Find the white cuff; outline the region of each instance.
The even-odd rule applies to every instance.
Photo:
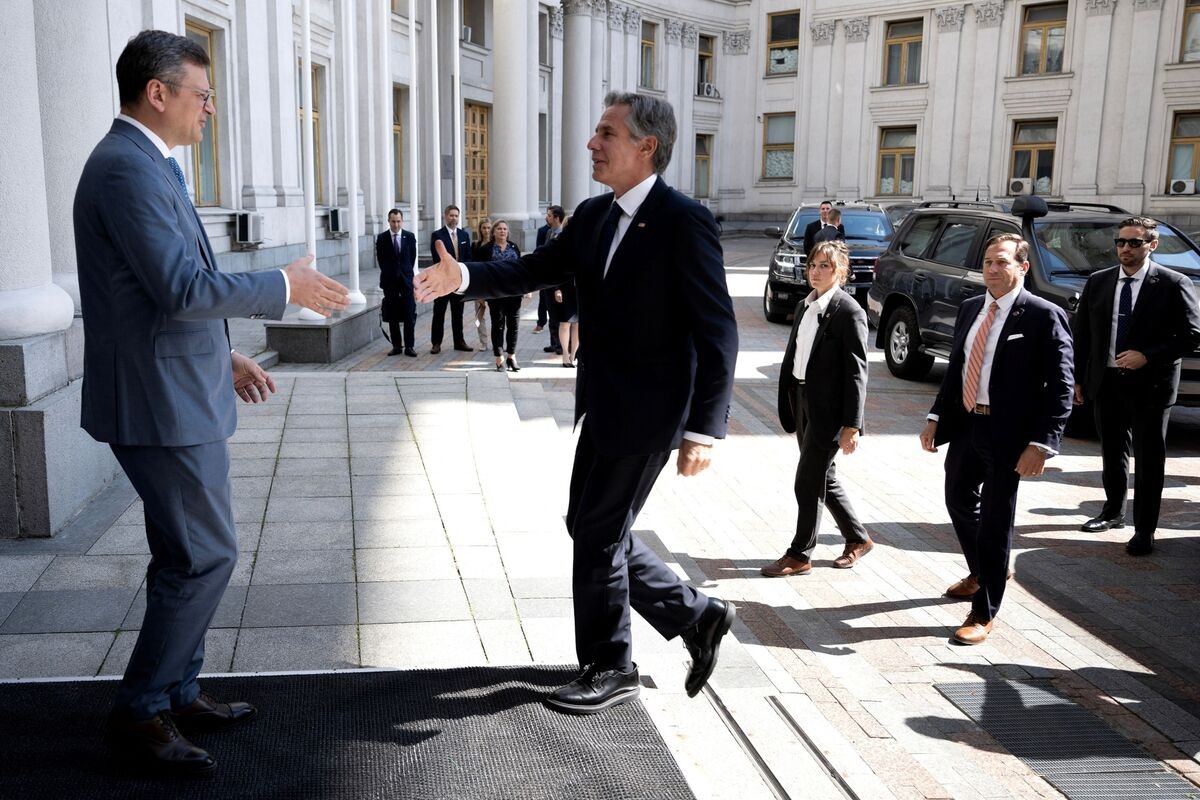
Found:
[[[1054,456],[1058,454],[1058,451],[1055,450],[1046,445],[1036,442],[1030,442],[1031,445],[1036,447],[1044,452],[1048,456]]]
[[[459,265],[461,276],[461,283],[459,288],[455,292],[455,294],[463,294],[468,288],[470,280],[470,275],[469,271],[464,264],[460,262]]]
[[[290,282],[287,275],[285,270],[281,269],[280,271],[284,281],[285,287],[285,305],[290,301]]]
[[[927,415],[927,421],[939,422],[939,415],[933,414],[931,413]]]
[[[708,435],[687,431],[683,432],[683,439],[703,445],[712,446],[715,442],[715,437]]]

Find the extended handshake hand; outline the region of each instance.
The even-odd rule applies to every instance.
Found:
[[[425,303],[458,290],[463,280],[459,264],[447,251],[443,243],[439,240],[434,243],[439,260],[437,264],[420,272],[413,281],[415,299],[419,302]]]
[[[284,270],[288,280],[290,289],[289,302],[314,311],[328,318],[333,312],[343,310],[349,306],[348,289],[338,282],[322,274],[310,265],[315,257],[307,255],[289,264]]]

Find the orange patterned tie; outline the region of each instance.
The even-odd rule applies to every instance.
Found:
[[[968,413],[972,412],[975,408],[979,387],[985,351],[989,332],[999,308],[994,300],[989,307],[988,312],[974,339],[969,358],[963,388],[963,404]]]

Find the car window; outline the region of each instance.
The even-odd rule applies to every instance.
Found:
[[[993,222],[989,227],[984,240],[985,243],[991,240],[993,237],[1004,234],[1014,234],[1020,236],[1022,232],[1018,226],[1001,224]],[[967,264],[966,266],[970,269],[978,272],[982,272],[982,253],[976,263]]]
[[[794,214],[793,218],[786,235],[790,238],[795,239],[803,238],[805,229],[810,223],[819,219],[819,209],[813,209],[807,209]]]
[[[916,219],[904,234],[904,239],[899,246],[900,252],[907,256],[918,258],[922,256],[933,237],[940,223],[940,218],[933,216],[926,216]]]
[[[881,212],[863,212],[843,211],[842,222],[847,239],[861,239],[883,241],[889,238],[892,233],[892,227],[885,214]]]
[[[1118,230],[1116,222],[1068,220],[1038,221],[1034,227],[1034,238],[1045,270],[1050,274],[1087,274],[1117,264],[1114,240]],[[1153,261],[1194,277],[1200,277],[1200,255],[1190,243],[1169,226],[1160,223],[1159,230],[1160,244],[1151,257]]]
[[[982,222],[964,221],[952,221],[946,225],[937,243],[929,256],[930,260],[940,263],[954,266],[967,267],[967,261],[970,255],[971,248],[977,234],[982,226]]]

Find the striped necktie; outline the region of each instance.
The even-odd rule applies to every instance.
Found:
[[[963,386],[963,402],[965,409],[969,412],[974,411],[978,394],[985,351],[989,333],[999,308],[994,300],[989,307],[987,315],[977,332],[972,347],[967,366],[967,371]]]

